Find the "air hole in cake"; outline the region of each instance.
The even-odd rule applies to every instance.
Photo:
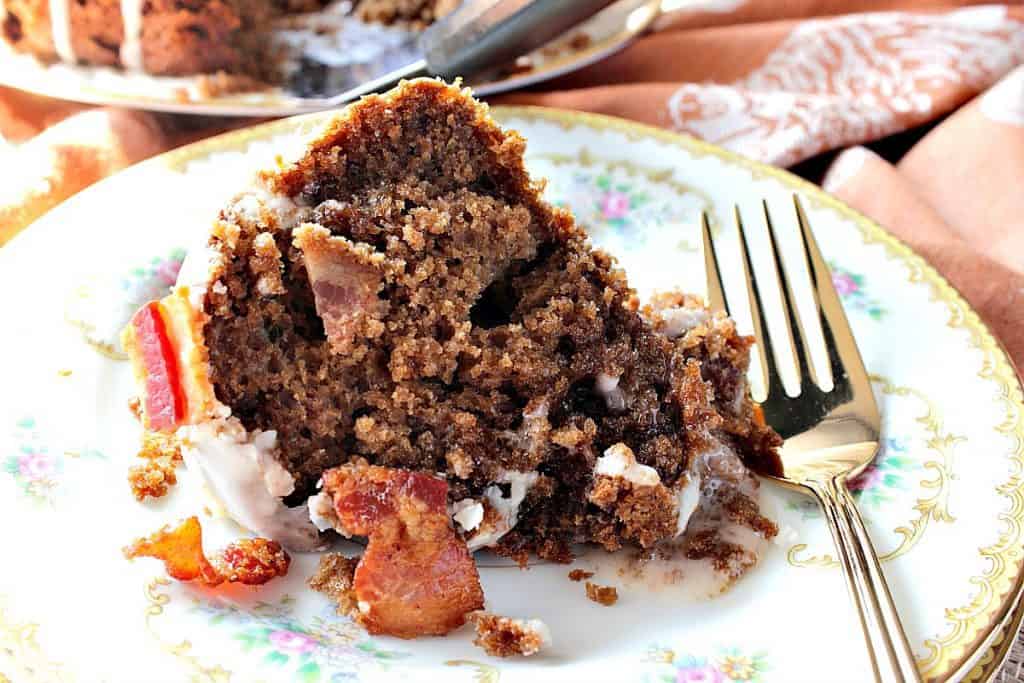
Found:
[[[600,419],[607,415],[608,407],[603,397],[596,390],[594,377],[588,377],[574,383],[569,390],[564,405],[564,412],[570,414],[579,414],[591,418]]]
[[[195,36],[201,40],[207,40],[209,36],[208,32],[204,27],[197,25],[188,25],[183,28],[184,31],[189,33]]]
[[[455,333],[455,329],[450,321],[441,319],[435,326],[435,333],[437,340],[443,343],[450,341],[453,337]]]
[[[571,359],[576,351],[576,344],[569,335],[562,335],[559,339],[556,348],[556,352],[567,359]]]
[[[23,38],[23,34],[21,22],[18,16],[11,12],[7,12],[3,21],[3,31],[5,36],[10,42],[15,43],[19,42]]]
[[[91,41],[95,46],[102,50],[110,53],[114,55],[118,54],[121,45],[106,41],[97,37],[92,37]]]
[[[515,309],[515,303],[509,282],[505,279],[499,279],[489,285],[482,293],[477,301],[470,310],[470,320],[474,326],[484,329],[490,329],[509,324],[511,320],[512,313]]]

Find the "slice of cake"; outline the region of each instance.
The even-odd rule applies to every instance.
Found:
[[[281,47],[267,38],[279,17],[323,9],[329,0],[119,0],[1,0],[0,5],[0,36],[17,51],[33,54],[43,60],[123,68],[130,71],[169,76],[221,73],[246,76],[265,81],[275,81],[281,76],[277,63]],[[421,29],[456,7],[457,0],[363,0],[356,5],[356,16],[363,20]],[[236,79],[235,87],[242,87],[247,82]]]
[[[643,310],[609,256],[593,249],[568,212],[548,205],[523,165],[524,139],[501,129],[466,91],[432,80],[417,80],[382,96],[370,96],[341,112],[295,162],[259,175],[256,185],[229,202],[214,224],[207,248],[190,254],[174,294],[141,310],[124,334],[141,388],[141,416],[146,429],[176,433],[186,465],[199,472],[236,521],[297,551],[318,548],[334,533],[370,539],[354,578],[337,581],[355,591],[344,600],[369,629],[406,636],[447,631],[483,603],[468,551],[484,548],[524,561],[530,552],[550,561],[569,561],[575,544],[590,543],[612,551],[624,547],[701,562],[732,581],[754,564],[757,554],[741,539],[774,537],[777,527],[759,512],[758,482],[746,465],[772,470],[779,438],[764,425],[749,397],[746,376],[750,343],[722,313],[710,313],[694,296],[662,295]],[[443,590],[424,596],[414,577]]]

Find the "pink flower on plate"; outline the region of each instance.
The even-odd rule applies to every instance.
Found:
[[[269,633],[269,640],[278,651],[302,654],[313,651],[317,646],[317,642],[312,638],[304,634],[287,630],[277,630]]]
[[[676,679],[676,683],[727,683],[727,678],[715,666],[708,664],[701,666],[680,667],[677,671]]]
[[[837,292],[840,296],[846,296],[859,290],[859,286],[855,280],[849,274],[833,272],[832,276],[833,282]]]
[[[31,481],[41,481],[49,479],[56,471],[56,462],[52,457],[45,453],[40,453],[36,452],[23,455],[18,458],[18,471],[21,476]]]
[[[173,285],[175,284],[182,265],[182,261],[175,259],[171,259],[160,263],[155,270],[156,274],[162,281],[168,285]]]
[[[627,194],[612,190],[604,194],[601,203],[601,209],[603,218],[607,220],[614,220],[622,218],[629,212],[630,206],[630,201]]]
[[[870,467],[856,477],[848,481],[848,488],[852,491],[863,491],[871,488],[883,478],[882,472],[876,467]]]

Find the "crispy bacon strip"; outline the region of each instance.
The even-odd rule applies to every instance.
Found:
[[[202,546],[202,529],[198,518],[194,516],[187,519],[175,528],[165,527],[146,538],[140,538],[124,549],[125,556],[129,559],[140,557],[152,557],[163,561],[168,575],[180,581],[197,581],[208,586],[215,586],[225,582],[252,585],[261,585],[276,577],[286,575],[290,564],[290,557],[277,542],[262,538],[244,539],[228,545],[211,561],[205,556]]]
[[[353,583],[357,608],[353,615],[370,633],[412,638],[423,635],[443,635],[464,624],[467,613],[483,607],[483,594],[477,570],[464,541],[454,532],[446,509],[447,483],[426,474],[373,466],[360,461],[330,470],[323,475],[323,489],[332,496],[341,528],[347,534],[368,536],[368,546],[355,571]]]
[[[325,333],[333,353],[344,354],[349,351],[354,340],[360,336],[375,337],[384,330],[379,319],[386,306],[377,296],[384,282],[383,255],[374,252],[365,245],[356,245],[344,237],[334,236],[326,228],[305,223],[293,232],[294,243],[303,253],[317,312],[324,324]]]
[[[130,357],[140,396],[139,405],[143,426],[149,430],[170,433],[183,424],[194,424],[208,417],[215,408],[216,398],[209,377],[208,354],[203,335],[206,315],[195,309],[189,299],[190,293],[188,287],[177,287],[172,293],[158,301],[149,302],[139,309],[121,334],[122,345]]]

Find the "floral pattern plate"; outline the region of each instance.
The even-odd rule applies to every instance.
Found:
[[[759,567],[722,598],[694,601],[683,585],[619,575],[620,557],[586,551],[573,566],[598,572],[596,581],[617,586],[621,600],[609,609],[586,600],[582,584],[568,582],[568,566],[538,563],[523,572],[487,555],[479,558],[489,607],[502,614],[543,619],[553,631],[554,647],[530,660],[496,660],[473,647],[468,627],[446,638],[409,641],[370,636],[333,612],[326,599],[303,588],[316,557],[298,555],[288,578],[259,590],[239,588],[214,592],[167,581],[155,561],[126,562],[119,549],[133,538],[188,513],[203,515],[211,548],[242,532],[193,495],[186,471],[173,494],[154,503],[136,504],[124,479],[137,447],[139,429],[125,405],[134,388],[116,334],[136,305],[167,290],[187,249],[201,239],[218,207],[259,167],[294,148],[324,120],[320,114],[268,124],[212,139],[153,159],[98,184],[58,207],[0,251],[0,297],[4,313],[0,412],[0,672],[15,681],[266,681],[431,680],[474,681],[601,680],[738,682],[863,681],[870,676],[858,629],[820,513],[804,499],[766,483],[765,502],[784,530]],[[779,218],[781,248],[793,252],[795,228],[788,209],[792,193],[802,196],[857,335],[884,412],[884,444],[875,464],[852,483],[878,549],[926,680],[985,680],[998,665],[1021,587],[1024,522],[1024,407],[1017,377],[1002,350],[970,308],[926,263],[872,222],[802,180],[691,139],[613,119],[544,109],[495,108],[496,117],[528,138],[528,164],[538,177],[547,177],[549,198],[572,209],[597,243],[615,253],[642,296],[674,286],[701,293],[705,285],[696,219],[706,209],[721,237],[727,289],[737,293],[735,236],[726,219],[736,202],[754,227],[761,198],[766,198]],[[767,266],[763,232],[754,229],[757,268]]]

